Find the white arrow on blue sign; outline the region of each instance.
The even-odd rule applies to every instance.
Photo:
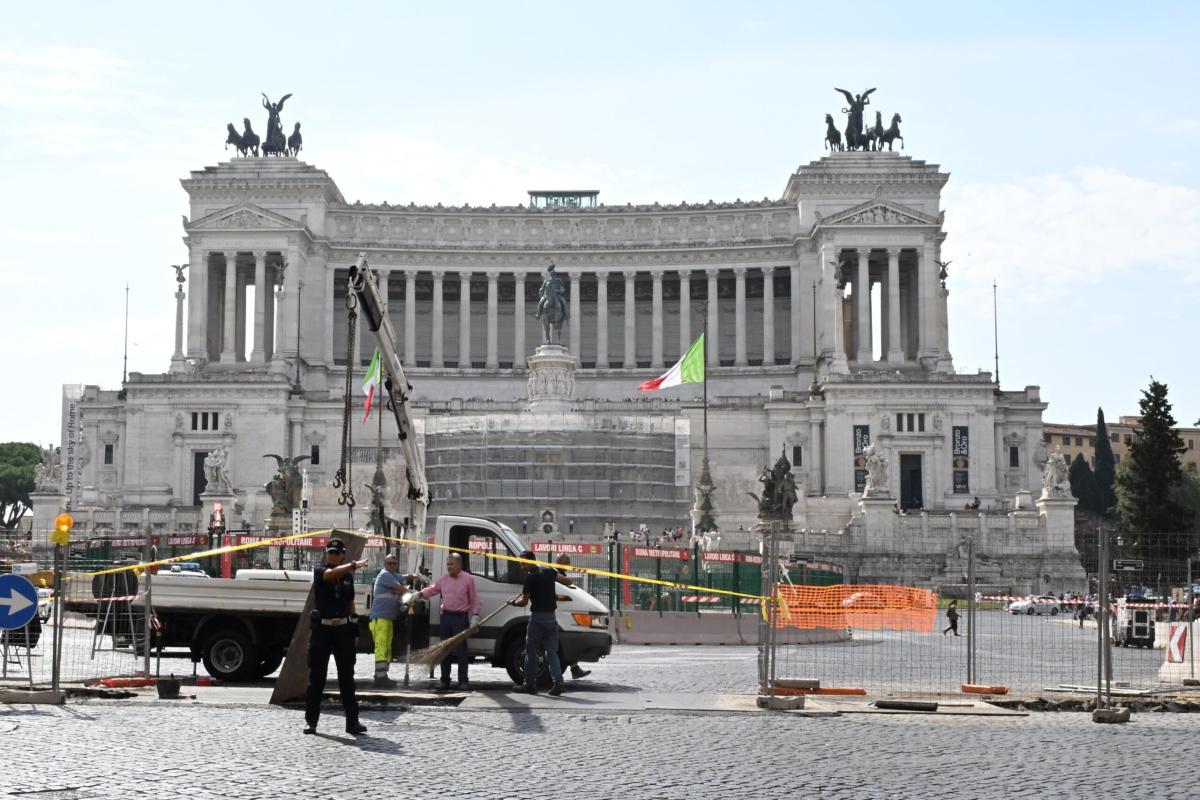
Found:
[[[13,575],[0,575],[0,630],[10,630],[22,628],[32,620],[37,612],[37,591],[31,582],[23,576]]]

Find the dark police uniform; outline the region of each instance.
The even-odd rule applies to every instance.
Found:
[[[357,726],[359,712],[354,685],[355,643],[357,623],[350,619],[354,594],[353,571],[332,582],[324,581],[324,571],[332,568],[321,564],[314,569],[314,605],[308,651],[309,671],[305,718],[308,726],[315,729],[320,715],[320,704],[324,693],[329,657],[333,656],[336,665],[340,695],[344,709],[347,729]]]

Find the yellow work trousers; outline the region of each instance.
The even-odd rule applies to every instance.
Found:
[[[378,618],[369,620],[369,629],[373,638],[375,663],[389,663],[392,658],[392,647],[394,627],[394,620]]]

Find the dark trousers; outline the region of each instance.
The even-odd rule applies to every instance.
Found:
[[[958,617],[948,618],[948,626],[943,630],[943,634],[951,631],[955,636],[959,636],[958,629]]]
[[[531,614],[527,629],[526,640],[525,671],[524,680],[527,687],[536,686],[539,670],[538,657],[540,652],[544,652],[547,666],[553,683],[558,684],[562,682],[562,675],[558,652],[558,644],[559,634],[558,625],[553,612]]]
[[[316,726],[320,715],[320,705],[325,689],[329,657],[333,656],[336,665],[339,689],[347,726],[358,722],[358,705],[355,693],[354,673],[355,655],[355,624],[349,623],[339,626],[313,625],[310,632],[308,655],[309,676],[306,697],[305,719],[309,726]]]
[[[442,683],[448,683],[450,679],[450,665],[452,661],[458,661],[457,680],[461,683],[468,683],[468,670],[467,644],[465,640],[456,648],[440,663],[440,675]],[[440,636],[445,640],[469,628],[469,614],[441,611]]]

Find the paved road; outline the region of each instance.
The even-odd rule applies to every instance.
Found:
[[[1095,725],[1085,714],[1040,714],[1018,719],[847,716],[817,719],[775,714],[588,713],[566,703],[562,711],[511,712],[424,708],[365,712],[369,735],[355,741],[339,734],[341,721],[332,710],[325,716],[322,737],[301,736],[301,712],[261,706],[173,704],[92,701],[63,708],[0,707],[0,741],[14,766],[0,770],[0,797],[83,798],[274,798],[297,795],[307,798],[376,798],[382,795],[495,798],[568,796],[574,798],[778,798],[803,795],[826,798],[957,798],[1198,797],[1200,785],[1189,773],[1200,752],[1199,716],[1143,713],[1125,727]],[[591,688],[635,686],[648,690],[728,691],[750,685],[754,675],[753,648],[620,648],[586,682]],[[477,682],[502,687],[502,672],[476,669]]]

